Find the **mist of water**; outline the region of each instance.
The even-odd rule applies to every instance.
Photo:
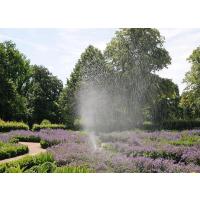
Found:
[[[102,81],[91,80],[83,81],[78,95],[78,107],[79,115],[81,118],[83,129],[90,133],[90,139],[94,149],[97,149],[97,145],[95,141],[95,133],[118,131],[126,130],[131,129],[137,126],[143,120],[141,111],[142,103],[144,97],[150,80],[144,77],[134,76],[136,80],[128,79],[126,76],[124,79],[119,76],[110,76],[109,74],[109,79],[105,76]]]

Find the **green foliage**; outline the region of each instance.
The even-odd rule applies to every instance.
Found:
[[[26,95],[27,87],[29,80],[31,72],[30,65],[30,61],[26,59],[26,58],[23,54],[19,52],[14,43],[10,41],[5,41],[7,42],[0,43],[0,95],[1,99],[0,104],[0,117],[6,120],[26,120],[28,112]]]
[[[29,136],[21,135],[17,135],[15,136],[10,140],[17,140],[23,142],[40,142],[41,138],[38,136],[31,135]]]
[[[9,141],[9,143],[16,144],[20,141],[18,138],[12,137]]]
[[[20,168],[19,164],[18,166],[7,168],[5,172],[8,173],[21,173],[24,171]]]
[[[190,129],[199,128],[200,126],[200,121],[196,120],[171,120],[169,121],[163,121],[160,125],[161,129],[170,130],[183,130]]]
[[[54,162],[44,162],[44,163],[40,165],[36,165],[25,171],[25,173],[52,173],[56,168],[56,166]]]
[[[11,130],[28,130],[29,128],[30,127],[26,124],[22,122],[18,122],[10,121],[6,122],[2,121],[4,122],[0,122],[0,132],[7,132]]]
[[[39,124],[42,125],[48,125],[52,123],[48,120],[46,119],[42,120],[43,121]]]
[[[25,154],[26,153],[28,153],[28,147],[24,145],[15,144],[7,143],[0,142],[0,160],[13,157]]]
[[[62,167],[57,167],[54,172],[55,173],[89,173],[94,172],[90,169],[85,167],[77,166],[79,167],[71,166],[64,166]]]
[[[199,136],[195,136],[183,135],[180,139],[175,141],[171,141],[170,144],[178,146],[180,145],[187,146],[191,146],[200,144],[200,138]]]
[[[30,111],[30,117],[29,121],[33,124],[34,123],[40,123],[43,119],[47,119],[53,122],[59,122],[60,118],[59,116],[58,101],[59,96],[61,91],[63,87],[62,83],[57,77],[52,75],[48,70],[48,69],[42,66],[33,65],[32,70],[31,80],[29,84],[29,89],[27,93],[28,102],[28,106]]]
[[[80,98],[79,98],[81,86],[83,86],[82,82],[84,76],[84,80],[87,80],[86,76],[87,77],[88,77],[90,81],[94,81],[94,80],[98,83],[103,80],[100,79],[101,75],[105,69],[105,61],[101,51],[91,45],[89,45],[82,54],[68,80],[66,86],[62,92],[59,101],[60,113],[61,111],[63,121],[68,129],[76,129],[80,128],[78,124],[77,125],[77,120],[80,116],[79,117],[80,113],[78,111],[78,106]]]
[[[82,119],[78,118],[76,120],[75,118],[74,125],[74,129],[77,130],[81,130],[82,129],[82,125],[83,125],[81,120]]]
[[[47,153],[41,153],[41,154],[33,156],[28,156],[24,157],[19,160],[9,162],[0,164],[0,173],[1,173],[9,171],[10,168],[19,168],[24,172],[29,169],[33,167],[34,166],[42,165],[44,163],[49,162],[53,163],[54,161],[53,156],[51,154]]]
[[[66,128],[65,125],[61,124],[46,124],[44,125],[34,124],[32,130],[34,131],[38,131],[42,129],[65,129]]]
[[[157,84],[157,86],[153,87],[150,89],[151,95],[152,96],[148,98],[148,101],[146,105],[149,112],[149,118],[145,119],[148,120],[152,121],[155,123],[159,123],[165,120],[172,120],[180,118],[181,114],[181,111],[179,105],[179,99],[180,101],[178,86],[171,81],[170,79],[166,79],[158,77],[155,76],[155,81]]]
[[[40,144],[43,149],[45,149],[54,145],[56,145],[60,143],[56,140],[49,141],[45,140],[42,140],[41,139]]]
[[[141,129],[151,131],[160,129],[159,128],[159,126],[151,122],[145,122],[141,125],[143,126],[138,127]]]
[[[184,92],[183,92],[180,104],[183,109],[183,114],[184,118],[189,119],[187,118],[194,119],[199,118],[200,116],[200,47],[197,47],[192,53],[188,59],[187,59],[191,65],[191,69],[190,71],[186,73],[184,81],[187,85]]]

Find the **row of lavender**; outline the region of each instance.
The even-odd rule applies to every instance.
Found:
[[[200,147],[197,142],[196,144],[191,146],[176,146],[172,145],[172,141],[178,141],[185,135],[192,137],[199,137],[200,131],[196,130],[188,132],[155,132],[149,133],[137,131],[105,134],[101,134],[97,136],[97,141],[99,148],[95,151],[93,149],[88,136],[79,133],[60,130],[42,130],[38,132],[24,131],[13,131],[7,134],[0,134],[0,140],[5,141],[9,141],[12,137],[19,136],[24,136],[31,137],[36,136],[48,141],[57,141],[58,144],[48,148],[48,151],[52,153],[58,165],[81,166],[87,166],[97,172],[200,172]]]

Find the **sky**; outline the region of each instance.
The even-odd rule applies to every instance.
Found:
[[[42,65],[46,67],[65,84],[71,73],[81,54],[88,45],[93,45],[103,51],[108,43],[115,34],[116,29],[104,29],[100,28],[96,29],[25,29],[4,29],[0,28],[0,42],[7,40],[11,40],[16,43],[17,48],[30,60],[32,64]],[[194,49],[200,45],[200,29],[159,29],[161,35],[165,37],[165,47],[168,51],[172,59],[172,63],[166,68],[157,73],[162,77],[172,79],[174,83],[178,84],[180,92],[181,93],[185,87],[183,80],[186,72],[189,71],[191,66],[186,59],[189,57]]]

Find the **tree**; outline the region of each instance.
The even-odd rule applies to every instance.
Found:
[[[115,90],[120,98],[117,102],[114,110],[119,110],[118,115],[122,115],[121,116],[122,121],[128,123],[124,126],[134,126],[143,121],[142,111],[145,105],[150,101],[152,97],[151,88],[157,87],[158,85],[157,79],[153,76],[154,72],[162,69],[166,67],[171,62],[171,58],[166,50],[163,46],[164,42],[164,38],[160,34],[158,30],[154,29],[144,28],[146,29],[130,28],[132,29],[122,29],[116,32],[116,35],[107,46],[105,52],[106,61],[109,69],[112,71],[113,83],[115,83]]]
[[[104,74],[105,67],[105,63],[104,58],[100,50],[99,50],[91,45],[89,45],[81,55],[81,56],[72,73],[70,77],[67,81],[66,87],[64,89],[60,97],[59,105],[60,105],[62,116],[68,128],[74,128],[74,124],[75,120],[76,119],[81,117],[81,108],[82,108],[87,105],[85,104],[83,106],[83,97],[84,99],[87,95],[86,88],[88,91],[88,86],[93,87],[98,86],[96,85],[101,85],[102,81],[104,80],[102,74]]]
[[[150,114],[149,112],[150,117],[148,120],[152,121],[155,123],[159,123],[165,120],[169,120],[178,119],[181,117],[181,111],[179,105],[179,103],[180,99],[178,86],[171,81],[173,80],[162,78],[156,75],[154,75],[157,80],[156,81],[159,85],[152,90],[150,90],[153,95],[151,99],[146,106],[150,106],[149,107]]]
[[[51,121],[52,122],[60,122],[58,103],[59,96],[61,92],[63,87],[62,83],[57,77],[52,75],[48,70],[48,69],[42,66],[40,66],[34,65],[32,68],[32,72],[31,79],[29,84],[29,88],[27,96],[28,100],[29,117],[30,123],[40,123],[43,119],[47,119]]]
[[[192,53],[188,59],[187,59],[191,65],[191,69],[190,71],[186,73],[184,81],[187,85],[181,97],[181,103],[180,103],[183,109],[185,119],[186,118],[191,118],[195,119],[196,118],[200,118],[200,47],[197,47]]]
[[[24,96],[30,76],[30,62],[26,58],[16,47],[14,43],[10,41],[5,41],[7,42],[0,43],[0,94],[1,98],[0,105],[0,118],[7,120],[26,120],[27,116],[27,102]]]
[[[74,122],[77,117],[78,117],[77,112],[77,107],[76,98],[75,98],[77,90],[78,90],[81,78],[80,69],[80,67],[77,63],[72,73],[71,74],[69,79],[67,79],[67,83],[65,87],[61,93],[59,99],[59,108],[61,115],[62,121],[66,124],[67,128],[72,129],[74,128]]]

